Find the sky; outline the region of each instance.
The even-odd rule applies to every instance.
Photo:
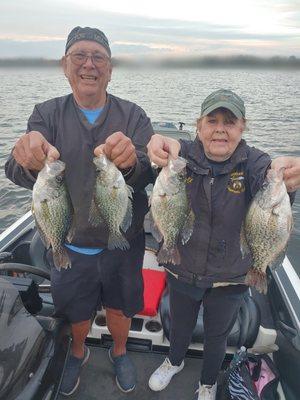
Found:
[[[41,57],[51,59],[58,59],[63,55],[66,38],[70,30],[76,25],[96,27],[104,31],[110,41],[113,57],[144,57],[148,56],[159,57],[250,55],[265,57],[280,56],[286,57],[293,56],[300,57],[300,0],[207,0],[192,0],[177,1],[164,0],[138,1],[110,0],[106,2],[94,0],[0,0],[0,58],[27,57]]]

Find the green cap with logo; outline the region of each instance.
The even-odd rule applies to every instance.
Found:
[[[221,89],[212,93],[207,97],[206,97],[201,106],[201,116],[205,116],[215,110],[219,108],[225,108],[231,111],[237,118],[241,118],[245,117],[245,108],[243,100],[231,90]]]

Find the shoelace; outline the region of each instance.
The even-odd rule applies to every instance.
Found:
[[[174,368],[174,366],[173,366],[168,358],[166,358],[160,368],[160,373],[164,374],[168,374],[169,370],[172,368]]]
[[[200,386],[200,384],[198,389],[197,389],[195,393],[197,393],[201,395],[202,395],[206,394],[204,393],[211,394],[211,390],[213,389],[213,386],[207,387],[209,386]]]

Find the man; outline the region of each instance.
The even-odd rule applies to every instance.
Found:
[[[134,389],[136,380],[134,367],[126,352],[126,343],[131,322],[131,317],[143,308],[143,283],[141,271],[144,252],[144,242],[143,221],[147,208],[147,198],[144,187],[153,180],[151,166],[145,152],[146,146],[152,134],[152,127],[149,119],[143,110],[135,104],[108,94],[106,90],[112,74],[111,51],[105,34],[96,28],[76,27],[69,34],[62,63],[63,69],[72,89],[69,95],[49,100],[35,106],[34,110],[28,121],[27,133],[18,139],[5,166],[7,177],[15,183],[24,187],[32,189],[38,173],[43,167],[46,158],[50,160],[60,159],[66,163],[66,181],[74,209],[76,225],[71,245],[67,245],[72,265],[71,269],[57,271],[53,265],[51,271],[51,288],[57,315],[63,315],[70,321],[72,329],[72,354],[68,363],[60,391],[65,395],[72,395],[78,386],[81,366],[88,361],[89,350],[84,344],[95,310],[101,305],[106,308],[107,325],[113,339],[113,345],[109,352],[109,356],[114,366],[118,386],[124,393]],[[131,249],[124,251],[118,249],[110,251],[107,248],[107,233],[104,226],[94,227],[87,221],[95,182],[95,172],[92,159],[101,153],[105,154],[122,172],[127,184],[134,188],[133,201],[133,223],[125,234]]]

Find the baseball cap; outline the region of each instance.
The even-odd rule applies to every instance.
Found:
[[[201,116],[205,116],[218,108],[225,108],[230,110],[237,118],[241,118],[245,117],[245,108],[243,100],[240,97],[230,90],[224,89],[220,89],[210,94],[208,97],[206,97],[201,106]]]

